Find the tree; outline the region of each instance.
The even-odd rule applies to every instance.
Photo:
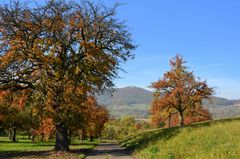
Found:
[[[44,112],[53,118],[53,122],[56,128],[56,135],[55,150],[60,151],[65,151],[69,150],[68,135],[68,127],[71,122],[67,118],[84,103],[89,93],[96,92],[101,92],[106,89],[111,89],[114,85],[112,80],[118,76],[118,71],[120,67],[120,63],[133,57],[132,51],[135,47],[132,42],[131,36],[125,24],[116,19],[116,5],[110,9],[100,3],[96,4],[90,1],[83,0],[78,3],[73,1],[69,2],[62,0],[49,0],[45,5],[41,6],[37,5],[29,7],[16,2],[8,6],[0,6],[0,90],[4,90],[8,89],[15,90],[31,89],[42,93],[46,97],[43,99],[44,105]]]
[[[102,132],[103,138],[109,140],[113,140],[117,138],[116,127],[117,126],[113,125],[111,121],[107,123],[104,125],[104,128]]]
[[[5,128],[9,130],[9,138],[14,142],[16,142],[16,136],[17,130],[21,129],[27,122],[26,117],[26,113],[27,113],[25,109],[24,104],[26,100],[26,91],[10,92],[12,91],[1,91],[0,94],[0,117],[1,115],[0,121],[1,125]]]
[[[40,135],[41,137],[40,141],[42,142],[47,141],[48,141],[48,140],[53,133],[55,129],[55,127],[54,126],[51,118],[43,118],[40,122],[38,127],[35,129],[33,129],[32,136],[33,136],[32,141],[36,140],[35,139],[35,135]]]
[[[85,119],[86,123],[85,124],[85,128],[89,134],[90,140],[91,141],[93,141],[93,137],[96,136],[101,137],[101,134],[104,127],[104,124],[108,121],[109,117],[109,114],[107,109],[103,106],[99,105],[93,96],[89,96],[86,102],[85,103],[86,107],[85,112]]]
[[[205,120],[211,119],[211,116],[207,110],[206,112],[206,108],[203,108],[203,99],[208,99],[213,93],[213,88],[208,87],[206,81],[200,81],[200,78],[196,77],[193,72],[189,72],[184,64],[186,63],[180,55],[178,55],[170,61],[171,70],[167,72],[163,75],[163,78],[156,82],[152,83],[152,88],[156,89],[151,110],[153,115],[157,114],[161,112],[169,113],[176,110],[179,115],[180,125],[184,127],[184,116],[192,113],[193,117],[200,116]]]
[[[102,133],[103,138],[109,140],[122,139],[129,135],[134,135],[134,134],[142,132],[148,130],[152,128],[148,122],[143,120],[135,120],[135,118],[130,116],[124,116],[118,119],[109,119],[109,120],[104,126]]]
[[[118,139],[122,138],[130,134],[132,134],[136,133],[138,129],[137,129],[136,125],[136,121],[134,117],[130,116],[124,116],[119,119],[115,121],[116,126],[117,124],[117,129],[116,131]]]
[[[172,108],[172,107],[171,103],[167,102],[163,100],[153,100],[151,110],[150,109],[151,115],[152,113],[151,120],[152,124],[156,127],[162,127],[166,125],[167,124],[166,121],[168,122],[168,127],[171,127],[171,119],[174,114],[176,114],[176,110]],[[160,92],[155,92],[154,95],[154,99],[158,98],[158,96],[161,96]]]

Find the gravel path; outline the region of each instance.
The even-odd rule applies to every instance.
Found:
[[[86,159],[135,159],[135,158],[131,156],[129,152],[115,143],[101,143],[88,153]]]

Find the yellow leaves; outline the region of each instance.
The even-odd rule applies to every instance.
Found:
[[[38,108],[37,110],[35,106],[32,111],[32,115],[33,117],[38,116],[39,113]]]
[[[81,70],[82,69],[78,66],[76,66],[75,70],[75,74],[78,74]]]
[[[86,127],[89,133],[93,133],[100,130],[97,130],[102,127],[103,128],[105,121],[106,123],[109,117],[107,109],[102,106],[98,104],[93,96],[88,96],[86,102],[83,104],[87,106],[86,107],[84,111],[86,123]]]
[[[84,52],[86,59],[94,59],[98,57],[99,57],[98,54],[100,50],[95,44],[94,42],[90,42],[82,41],[80,44],[80,46],[84,48],[85,51]]]
[[[77,24],[77,28],[81,29],[82,28],[84,23],[83,22],[81,19]]]
[[[52,21],[50,18],[46,18],[42,20],[42,23],[44,27],[49,28],[50,28],[53,22]]]
[[[96,46],[94,42],[92,42],[82,41],[80,44],[80,46],[86,48],[87,49],[91,49],[96,48]]]
[[[47,141],[48,141],[48,140],[51,134],[52,135],[54,133],[55,127],[53,121],[53,119],[51,118],[43,118],[40,122],[40,126],[36,131],[35,129],[35,134],[41,135],[44,134],[44,139],[42,140]]]
[[[24,47],[26,47],[26,42],[22,39],[21,39],[20,35],[19,37],[16,37],[10,40],[9,44],[11,48],[11,50],[15,50],[22,49]]]
[[[23,59],[23,54],[22,56],[21,52],[16,53],[15,50],[10,50],[6,52],[5,53],[3,56],[0,56],[0,68],[4,68],[8,66],[10,64],[11,64],[12,61],[17,61],[21,62]]]
[[[29,10],[25,10],[23,13],[23,15],[26,20],[30,19],[31,15],[30,11]]]
[[[75,25],[75,19],[73,18],[72,17],[69,21],[69,23],[70,27],[74,27]]]

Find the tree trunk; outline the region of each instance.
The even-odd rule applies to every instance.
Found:
[[[12,129],[9,129],[9,140],[12,140]]]
[[[179,111],[180,122],[180,126],[183,127],[184,125],[184,118],[183,111]]]
[[[35,136],[36,135],[32,134],[32,142],[35,142]]]
[[[92,142],[94,138],[93,135],[90,135],[90,142]]]
[[[31,141],[34,142],[35,142],[35,133],[34,129],[31,128],[30,132],[31,134],[31,138],[32,136]]]
[[[98,136],[99,140],[101,140],[101,134],[100,132]]]
[[[85,131],[83,130],[81,130],[81,141],[82,143],[85,137]]]
[[[169,114],[168,119],[168,126],[170,129],[171,125],[171,114]]]
[[[69,151],[68,134],[67,128],[60,124],[61,125],[56,125],[56,139],[55,146],[54,150],[57,151]]]
[[[69,131],[68,136],[68,144],[71,145],[71,137],[72,133],[73,132]]]
[[[15,126],[12,130],[12,136],[11,139],[12,137],[12,142],[16,142],[16,130]]]
[[[41,142],[44,142],[44,133],[42,133],[41,136]]]

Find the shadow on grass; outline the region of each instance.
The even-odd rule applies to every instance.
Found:
[[[137,148],[144,147],[147,145],[160,139],[163,140],[167,140],[176,135],[181,129],[180,127],[174,127],[166,129],[161,129],[153,130],[142,133],[140,133],[136,135],[130,136],[124,140],[120,142],[121,145],[127,148],[127,149],[132,151],[136,149]]]
[[[47,146],[47,147],[52,146],[52,150],[40,150],[30,151],[20,150],[2,151],[0,149],[0,159],[4,159],[19,158],[23,157],[26,158],[48,158],[51,156],[57,156],[60,154],[66,154],[71,156],[72,155],[78,155],[82,153],[87,153],[91,148],[71,148],[70,151],[66,152],[57,152],[53,150],[54,146],[54,144],[50,143],[23,143],[23,146],[29,145],[32,146],[28,149],[31,150],[31,147],[44,147]],[[73,145],[77,145],[81,146],[82,145],[98,145],[95,143],[80,143],[76,144],[70,144]],[[13,143],[11,142],[7,141],[9,142],[7,143]],[[37,145],[32,145],[32,144],[36,144]],[[5,141],[4,143],[6,143]]]
[[[3,159],[9,159],[13,158],[26,157],[34,156],[47,157],[50,153],[52,151],[5,151],[0,153],[0,158]]]
[[[47,146],[46,147],[50,146],[54,146],[56,144],[53,142],[30,142],[18,141],[14,142],[10,141],[0,141],[0,145],[1,143],[6,144],[19,144],[28,145],[32,147],[39,147],[39,146],[43,147]],[[95,146],[99,143],[84,142],[80,142],[82,143],[74,143],[70,144],[75,146],[76,144],[77,146],[80,145],[78,146],[82,145],[84,146],[85,145],[93,145]]]
[[[127,136],[124,140],[120,141],[120,144],[128,149],[132,151],[136,149],[137,148],[141,148],[146,146],[151,143],[153,143],[159,140],[167,140],[171,138],[181,131],[181,130],[186,129],[191,131],[192,130],[191,128],[209,127],[209,126],[217,124],[221,124],[226,122],[239,121],[240,119],[240,118],[231,118],[227,119],[223,119],[211,121],[196,123],[190,125],[186,125],[183,129],[180,127],[174,127],[170,128],[158,129],[147,131],[138,134]]]
[[[0,141],[0,145],[2,143],[3,144],[7,144],[12,145],[10,144],[24,145],[34,147],[42,146],[40,147],[48,146],[46,147],[50,146],[54,146],[54,143],[48,142],[28,142],[18,141],[14,142],[10,141]]]
[[[4,159],[21,158],[21,157],[28,158],[48,158],[53,155],[57,156],[59,154],[66,153],[70,155],[78,155],[82,153],[86,153],[91,149],[86,149],[82,148],[84,149],[71,149],[70,151],[66,152],[57,152],[53,150],[43,151],[8,151],[0,152],[0,159]]]

